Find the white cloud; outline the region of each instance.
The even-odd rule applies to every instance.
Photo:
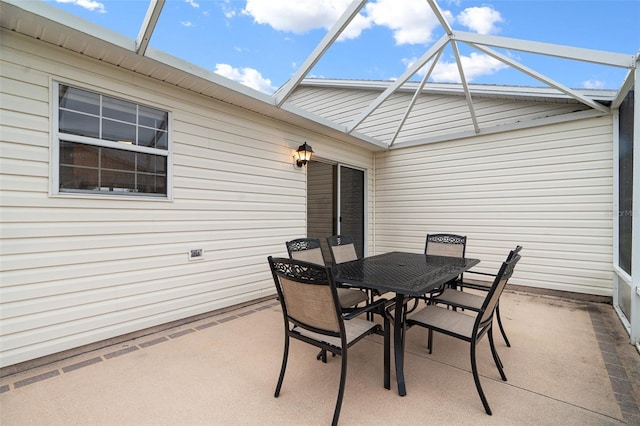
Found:
[[[346,9],[351,2],[350,0],[247,0],[246,6],[242,13],[252,17],[256,23],[269,25],[276,30],[300,34],[304,34],[315,29],[330,29]],[[338,40],[357,38],[363,30],[371,26],[370,20],[360,14],[351,21]]]
[[[468,83],[481,76],[491,75],[502,69],[508,68],[507,65],[487,55],[472,52],[469,56],[461,56],[461,60],[465,77]],[[461,82],[460,76],[456,62],[447,62],[439,61],[436,65],[430,77],[430,80],[436,82],[457,83]],[[416,59],[404,59],[405,64],[409,67],[414,63]],[[425,66],[417,73],[423,76],[429,67]]]
[[[226,64],[216,64],[215,73],[227,78],[264,93],[270,94],[274,93],[277,88],[272,85],[271,80],[263,77],[260,72],[252,68],[234,68],[230,65]]]
[[[503,18],[499,12],[492,8],[487,6],[481,7],[473,7],[463,10],[457,17],[458,22],[472,30],[480,34],[494,34],[498,32],[497,24],[503,22]]]
[[[256,23],[269,25],[277,30],[303,34],[313,29],[328,28],[336,21],[349,4],[349,0],[327,0],[323,1],[317,0],[247,0],[246,6],[243,13],[252,17]]]
[[[192,27],[195,25],[190,21],[182,21],[179,23],[185,27]]]
[[[588,80],[583,82],[583,87],[587,89],[601,89],[605,87],[606,83],[602,81],[596,80]]]
[[[200,7],[199,3],[194,0],[185,0],[185,2],[195,8],[199,8]]]
[[[106,13],[105,9],[104,4],[94,0],[55,0],[56,2],[61,3],[69,3],[74,4],[88,10],[93,11],[97,11],[101,13]]]
[[[428,4],[425,0],[403,0],[400,7],[398,0],[380,0],[375,3],[367,3],[366,10],[369,18],[377,25],[385,26],[393,31],[393,36],[397,45],[408,44],[426,43],[433,40],[433,31],[440,28],[439,22],[431,10]],[[442,11],[448,22],[453,22],[453,15],[448,11]]]

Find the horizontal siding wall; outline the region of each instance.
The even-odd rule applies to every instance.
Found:
[[[523,245],[522,259],[511,282],[520,285],[608,296],[612,295],[612,122],[610,116],[494,135],[388,151],[376,155],[376,253],[394,250],[423,251],[426,233],[456,233],[468,236],[467,255],[482,259],[478,269],[494,273],[511,248],[518,244]]]
[[[372,168],[372,154],[319,135],[151,80],[15,34],[2,30],[0,101],[1,154],[0,163],[2,222],[0,296],[0,366],[5,366],[276,293],[266,260],[267,255],[286,255],[284,241],[306,235],[306,170],[293,167],[292,152],[306,139],[318,156],[368,169]],[[50,94],[52,79],[172,112],[173,199],[168,201],[94,196],[49,196]],[[205,259],[188,262],[189,249],[204,248]]]

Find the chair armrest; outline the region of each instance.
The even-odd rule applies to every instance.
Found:
[[[457,279],[453,284],[456,286],[478,290],[487,291],[490,289],[492,282],[486,282],[486,284],[476,283],[470,282],[463,279]],[[489,277],[495,278],[496,274],[477,271],[470,270],[463,273],[466,277],[468,274],[474,274]]]
[[[468,273],[482,275],[486,276],[490,276],[494,277],[497,275],[492,273],[487,273],[478,271],[468,270],[469,271],[465,271],[464,274],[470,274]]]
[[[348,320],[354,318],[364,313],[376,310],[379,310],[380,314],[384,308],[385,304],[390,300],[382,298],[384,299],[379,299],[372,303],[366,305],[360,308],[357,308],[343,315],[344,320]]]

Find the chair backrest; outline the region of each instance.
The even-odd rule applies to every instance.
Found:
[[[335,235],[333,236],[327,237],[327,242],[329,246],[331,255],[334,263],[338,264],[358,259],[354,241],[351,236]]]
[[[344,327],[341,310],[335,285],[330,268],[294,259],[276,258],[269,256],[268,259],[285,319],[300,327],[319,333],[334,336],[344,335]]]
[[[501,267],[488,293],[481,309],[482,315],[478,317],[478,325],[481,325],[492,319],[494,311],[498,303],[500,297],[508,281],[513,274],[515,266],[522,257],[515,250],[512,250],[507,257],[506,261],[502,263]]]
[[[467,237],[453,234],[427,234],[425,246],[425,254],[443,256],[465,258],[466,244]]]
[[[286,242],[287,251],[291,259],[301,260],[319,265],[325,266],[324,256],[322,251],[320,239],[316,238],[300,238]]]
[[[508,258],[507,256],[507,261],[511,260],[512,257],[519,254],[523,247],[519,245],[517,245],[509,254]]]

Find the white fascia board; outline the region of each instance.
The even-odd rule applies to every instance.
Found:
[[[436,136],[417,139],[411,141],[399,142],[393,145],[392,149],[398,149],[440,142],[455,140],[486,135],[537,127],[598,117],[610,115],[596,110],[587,110],[573,113],[527,121],[503,125],[499,125],[487,128],[481,128],[479,133],[470,130],[468,131],[449,133]]]
[[[518,97],[529,98],[533,97],[546,98],[571,99],[571,97],[553,88],[545,87],[511,86],[469,84],[468,87],[474,96],[478,95],[492,97]],[[324,79],[304,79],[300,85],[308,87],[323,87],[368,90],[386,90],[393,81],[355,80]],[[461,84],[453,83],[426,83],[421,93],[446,94],[464,95],[464,90]],[[594,100],[611,101],[616,97],[616,90],[608,89],[571,89]],[[397,91],[414,93],[421,83],[410,81],[403,84]]]
[[[118,33],[96,25],[86,20],[68,13],[43,1],[5,0],[1,1],[2,14],[10,14],[16,19],[22,19],[28,22],[36,23],[33,16],[48,21],[54,25],[59,25],[88,36],[93,37],[122,48],[135,52],[135,40],[130,39]],[[7,7],[14,8],[10,12]]]
[[[208,81],[270,105],[274,105],[274,101],[273,97],[257,90],[253,89],[208,70],[173,56],[155,48],[149,47],[144,56],[148,58],[173,68]]]
[[[560,45],[495,36],[464,32],[454,32],[450,39],[471,43],[504,48],[550,56],[587,62],[630,69],[635,67],[636,62],[634,54],[625,54]]]

